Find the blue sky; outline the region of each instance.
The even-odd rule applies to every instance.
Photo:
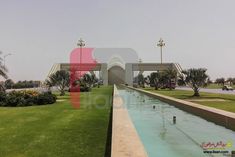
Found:
[[[65,62],[69,62],[69,55],[72,49],[76,47],[77,40],[81,37],[86,41],[87,47],[108,48],[132,48],[136,50],[140,58],[145,62],[160,62],[160,52],[156,44],[160,37],[164,39],[166,43],[163,53],[164,62],[176,62],[181,64],[182,68],[201,67],[207,68],[209,74],[213,79],[219,77],[235,77],[234,69],[235,65],[234,59],[235,57],[235,19],[235,10],[234,12],[235,1],[231,0],[167,0],[120,0],[116,1],[112,0],[88,0],[84,1],[76,0],[37,0],[13,0],[4,1],[0,1],[0,50],[4,53],[13,53],[12,56],[7,57],[6,64],[9,69],[9,76],[15,80],[26,80],[24,79],[44,80],[51,67],[54,63]]]

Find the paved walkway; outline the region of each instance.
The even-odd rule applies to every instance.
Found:
[[[221,89],[213,89],[201,88],[200,91],[203,92],[213,93],[220,94],[234,94],[235,96],[235,90],[233,91],[224,91]],[[187,90],[192,91],[192,89],[188,87],[178,87],[175,89],[182,90]]]
[[[113,111],[113,116],[112,137],[112,145],[111,156],[114,157],[147,157],[147,154],[141,141],[131,120],[125,107],[124,107],[122,98],[120,97],[116,88],[114,85]]]

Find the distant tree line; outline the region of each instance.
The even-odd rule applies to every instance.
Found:
[[[223,85],[224,86],[227,82],[230,86],[235,85],[235,78],[230,77],[226,79],[222,77],[221,78],[217,78],[214,83],[219,85]]]
[[[40,86],[40,81],[32,81],[34,80],[26,81],[28,80],[23,81],[19,81],[15,83],[13,80],[9,79],[7,79],[4,84],[5,88],[8,89],[15,89],[30,88],[35,88]]]
[[[193,89],[194,93],[193,96],[200,96],[199,91],[201,87],[204,87],[211,83],[211,81],[209,77],[206,72],[208,70],[204,68],[199,68],[197,69],[193,68],[191,69],[183,70],[181,75],[177,76],[177,72],[173,69],[169,68],[169,69],[159,72],[154,72],[149,75],[146,77],[142,74],[137,75],[134,79],[134,86],[139,86],[143,88],[145,87],[145,84],[152,86],[150,87],[155,87],[155,90],[158,90],[159,88],[163,89],[167,88],[171,90],[175,88],[176,83],[180,86],[186,86],[186,85]]]

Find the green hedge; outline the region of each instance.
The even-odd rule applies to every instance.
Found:
[[[56,96],[50,92],[39,93],[35,91],[11,91],[13,92],[6,93],[0,92],[0,106],[11,107],[24,106],[41,105],[52,104],[56,102]]]

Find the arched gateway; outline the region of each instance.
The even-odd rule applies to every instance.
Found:
[[[125,63],[122,58],[118,55],[114,55],[108,62],[108,83],[109,85],[118,84],[125,84]]]
[[[149,71],[162,71],[171,68],[175,69],[177,71],[178,75],[180,75],[182,70],[180,65],[176,63],[162,63],[164,64],[156,63],[127,63],[123,64],[123,63],[117,60],[113,60],[112,62],[109,62],[109,64],[105,63],[96,63],[94,68],[89,72],[99,71],[100,77],[103,81],[104,85],[123,84],[133,85],[134,71],[140,72]],[[48,75],[49,76],[57,71],[62,70],[68,70],[69,72],[71,64],[67,63],[60,63],[58,64],[54,64],[50,71]],[[91,65],[92,64],[89,64],[83,63],[82,66],[78,66],[79,71],[87,71]]]
[[[118,84],[125,84],[125,71],[122,67],[118,66],[115,66],[111,67],[108,71],[108,83],[109,85]]]

